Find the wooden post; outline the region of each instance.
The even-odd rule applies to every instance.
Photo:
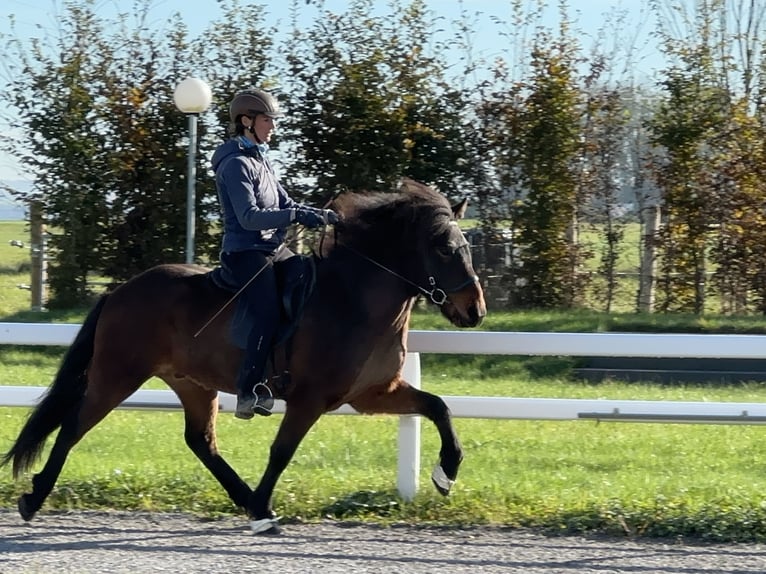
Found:
[[[31,252],[31,309],[34,311],[40,311],[44,310],[47,299],[46,287],[47,283],[47,267],[45,243],[45,227],[41,203],[33,201],[30,204],[30,230]]]
[[[651,204],[645,208],[643,222],[644,226],[640,246],[641,251],[639,277],[638,305],[638,311],[649,313],[653,312],[655,298],[656,278],[656,235],[659,231],[661,220],[661,211],[659,205]]]

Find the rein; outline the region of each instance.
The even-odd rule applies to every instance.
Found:
[[[336,244],[344,248],[417,289],[420,293],[429,297],[432,303],[440,307],[448,300],[448,293],[457,292],[470,285],[479,282],[479,277],[475,275],[470,276],[467,280],[455,287],[446,290],[438,287],[434,275],[429,275],[428,282],[431,289],[429,290],[421,286],[361,252],[336,240]],[[268,263],[254,273],[248,282],[244,285],[221,306],[213,316],[208,319],[198,331],[194,334],[193,338],[197,338],[232,302],[238,298],[247,287],[266,267]],[[456,249],[456,252],[462,249],[470,249],[470,244],[466,241]],[[322,233],[320,239],[320,251],[325,238],[326,228]],[[305,228],[296,233],[296,238],[302,234]],[[325,206],[329,206],[334,198],[332,198]],[[280,251],[284,245],[279,247]]]
[[[338,245],[350,251],[365,260],[371,263],[408,284],[414,287],[423,294],[428,296],[432,302],[438,306],[444,305],[448,297],[448,293],[459,291],[467,286],[479,281],[478,277],[474,275],[458,286],[447,290],[441,288],[437,286],[435,277],[431,274],[428,278],[429,285],[431,290],[425,288],[412,281],[386,266],[355,249],[339,242]],[[458,247],[458,249],[470,248],[469,244],[467,243]]]

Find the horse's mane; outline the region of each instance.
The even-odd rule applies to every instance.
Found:
[[[389,245],[397,238],[405,238],[408,231],[419,227],[426,221],[433,225],[435,213],[440,212],[448,219],[453,215],[447,198],[428,186],[405,177],[395,192],[351,192],[343,194],[334,200],[333,207],[341,216],[341,220],[335,227],[334,241],[328,242],[326,253],[330,252],[336,241],[361,249],[372,250],[381,245]]]

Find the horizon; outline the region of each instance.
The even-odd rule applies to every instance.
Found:
[[[26,190],[31,189],[33,183],[27,180],[15,179],[0,179],[0,221],[21,221],[26,220],[27,214],[27,209],[24,203],[12,197],[10,193],[4,188],[5,186],[19,190]]]

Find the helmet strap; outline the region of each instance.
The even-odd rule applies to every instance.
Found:
[[[245,130],[249,132],[254,138],[258,144],[262,144],[263,143],[257,135],[254,129],[254,125],[257,115],[253,117],[249,116],[247,116],[251,119],[251,123],[249,126],[245,126]]]

